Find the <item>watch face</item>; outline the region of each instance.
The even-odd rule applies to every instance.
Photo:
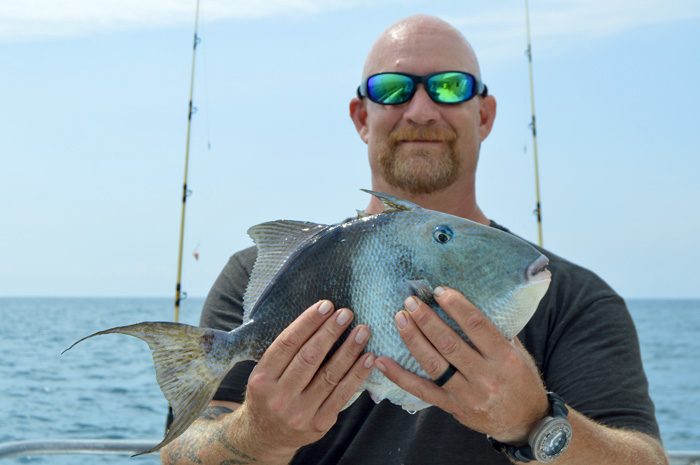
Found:
[[[556,431],[550,436],[546,438],[542,445],[542,452],[547,455],[552,456],[557,455],[566,446],[568,437],[566,431],[561,429]]]
[[[545,463],[550,462],[564,452],[568,446],[572,433],[571,427],[567,420],[563,418],[549,418],[541,427],[533,441],[533,452],[537,461]]]

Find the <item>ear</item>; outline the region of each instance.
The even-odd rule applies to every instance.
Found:
[[[497,105],[494,97],[490,95],[480,98],[480,118],[479,133],[482,143],[490,133],[494,123],[496,115],[496,109]]]
[[[350,116],[361,139],[366,143],[368,143],[369,130],[367,124],[367,113],[365,99],[360,99],[356,97],[350,101],[349,108]]]

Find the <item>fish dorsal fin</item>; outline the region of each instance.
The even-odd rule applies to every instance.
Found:
[[[361,190],[378,198],[384,204],[384,212],[407,211],[417,210],[423,208],[418,205],[409,201],[387,194],[365,189],[361,189]]]
[[[256,225],[247,230],[257,247],[257,256],[244,297],[244,322],[249,320],[252,310],[269,283],[284,265],[289,257],[306,241],[328,227],[327,225],[306,222],[287,220],[279,220]]]

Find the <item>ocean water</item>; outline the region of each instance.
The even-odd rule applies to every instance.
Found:
[[[76,340],[97,330],[142,321],[172,321],[172,303],[170,299],[97,299],[2,298],[0,302],[0,442],[30,439],[130,439],[139,438],[158,439],[162,437],[167,405],[156,383],[149,350],[145,343],[127,336],[107,335],[85,341],[65,354],[60,353]],[[628,304],[638,329],[644,361],[665,445],[668,450],[700,449],[700,305],[700,300],[629,300]],[[72,455],[5,459],[2,463],[28,463],[62,465],[134,463],[139,464],[159,464],[157,455],[130,458],[126,456],[80,456]],[[181,322],[197,324],[202,299],[187,299],[181,310]]]

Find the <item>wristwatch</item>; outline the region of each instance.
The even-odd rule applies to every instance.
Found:
[[[568,411],[562,398],[552,392],[548,392],[547,396],[550,403],[551,413],[539,422],[530,433],[528,439],[528,444],[520,447],[509,445],[488,437],[489,441],[494,448],[512,460],[526,463],[534,460],[541,463],[551,463],[567,449],[572,437],[572,428],[567,418]]]

